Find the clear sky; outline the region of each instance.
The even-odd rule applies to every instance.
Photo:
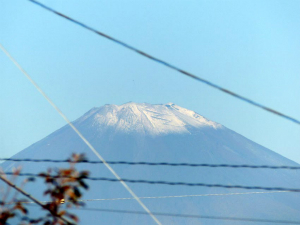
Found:
[[[291,116],[300,120],[300,0],[291,0],[210,1],[140,0],[131,1],[115,0],[111,1],[46,0],[42,2],[97,29],[215,83]],[[0,42],[17,60],[71,120],[74,120],[93,107],[97,107],[107,104],[122,104],[130,101],[154,103],[163,103],[172,102],[178,105],[195,111],[211,120],[215,121],[282,155],[300,163],[300,126],[247,104],[140,56],[126,49],[92,33],[25,0],[1,0],[0,5]],[[4,54],[0,51],[0,102],[1,106],[0,125],[0,157],[9,157],[53,132],[65,124],[62,119]]]

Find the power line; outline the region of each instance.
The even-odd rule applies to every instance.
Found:
[[[60,215],[55,213],[47,207],[46,208],[44,204],[43,206],[43,203],[36,199],[32,196],[20,188],[15,185],[4,177],[5,176],[0,175],[0,179],[8,185],[10,186],[28,198],[38,205],[42,207],[44,209],[50,212],[52,216],[56,217],[64,222],[69,225],[75,225],[75,223],[71,222],[67,219],[64,217]],[[16,175],[15,173],[14,175]]]
[[[144,197],[140,197],[140,199],[160,199],[173,198],[177,198],[196,197],[200,197],[219,196],[225,196],[242,195],[261,194],[281,193],[287,193],[290,191],[271,191],[269,192],[250,192],[234,193],[208,194],[189,195],[185,195],[169,196],[158,196]],[[107,201],[126,200],[133,200],[133,198],[111,198],[107,199],[89,199],[77,200],[80,201],[84,202],[93,201]]]
[[[200,197],[219,196],[226,196],[243,195],[262,194],[282,193],[289,193],[289,191],[271,191],[267,192],[246,192],[232,193],[228,193],[210,194],[204,194],[190,195],[186,195],[168,196],[160,196],[142,197],[138,197],[141,199],[158,199],[177,198],[196,197]],[[100,201],[109,201],[128,200],[134,200],[134,198],[109,198],[107,199],[85,199],[77,200],[79,202]],[[28,202],[21,202],[25,204],[27,204],[34,203],[32,202],[26,201]],[[48,201],[41,201],[44,202],[48,203]],[[64,202],[68,202],[67,200]]]
[[[223,92],[241,100],[269,112],[277,115],[300,125],[300,121],[296,119],[270,108],[240,95],[222,87],[209,81],[199,77],[193,74],[181,69],[178,67],[164,61],[148,54],[130,45],[125,43],[110,36],[76,20],[65,15],[41,3],[34,0],[29,0],[29,1],[38,5],[45,9],[54,13],[78,25],[99,35],[124,47],[133,51],[145,57],[161,64],[179,72],[182,74],[201,82],[206,84]]]
[[[6,50],[0,43],[0,47],[2,50],[9,58],[18,68],[34,86],[50,104],[61,116],[76,133],[89,148],[103,163],[107,168],[133,197],[134,197],[139,204],[152,218],[158,225],[162,225],[160,222],[143,203],[128,185],[121,178],[113,169],[110,165],[106,163],[105,159],[100,155],[92,145],[81,133],[72,123],[66,116],[56,105],[46,94],[31,77],[19,64]]]
[[[300,189],[293,188],[271,187],[252,186],[236,185],[213,184],[201,183],[180,182],[162,181],[142,180],[138,179],[122,179],[122,181],[130,183],[134,183],[155,184],[165,185],[178,186],[189,186],[198,187],[219,188],[226,188],[230,189],[234,188],[239,189],[257,189],[261,190],[278,191],[300,192]],[[120,182],[120,180],[119,179],[103,177],[85,177],[81,179],[84,179],[94,181],[99,181],[116,182]],[[21,173],[17,175],[19,176],[40,177],[44,177],[45,175],[34,174],[32,173]],[[53,176],[49,175],[49,177],[56,178],[74,178],[71,176]],[[0,174],[13,175],[15,175],[13,173],[9,172],[5,173],[0,173]]]
[[[171,213],[151,212],[155,215],[160,216],[175,217],[188,218],[203,219],[222,220],[251,222],[259,222],[266,223],[266,222],[271,223],[292,224],[300,224],[300,221],[279,220],[262,219],[254,218],[231,217],[221,216],[207,216],[203,215],[183,214]],[[98,208],[74,208],[75,210],[92,211],[115,213],[136,214],[139,215],[147,215],[147,213],[142,211],[121,210],[110,209]],[[27,205],[30,206],[37,206],[35,205]]]
[[[206,219],[223,220],[235,221],[254,222],[270,223],[291,224],[300,224],[300,221],[277,220],[262,219],[250,218],[231,217],[219,216],[209,216],[201,215],[183,214],[165,213],[155,212],[151,212],[155,215],[160,216],[176,217],[189,218]],[[75,208],[78,210],[105,212],[116,213],[135,214],[144,215],[147,213],[140,211],[120,210],[111,209],[97,208]]]
[[[235,164],[209,164],[201,163],[203,164],[195,163],[182,163],[154,162],[141,162],[119,161],[107,161],[105,162],[109,164],[126,165],[136,165],[157,166],[171,166],[175,167],[179,166],[192,167],[207,167],[216,168],[220,167],[225,168],[240,168],[261,169],[284,169],[299,170],[300,168],[299,166],[282,166],[260,165],[253,165],[239,164],[241,165]],[[64,160],[42,159],[28,159],[30,158],[24,159],[4,158],[0,158],[0,161],[5,161],[26,162],[38,162],[36,163],[42,162],[63,163],[75,163],[75,161],[69,160]],[[84,160],[82,161],[76,161],[76,163],[98,164],[103,164],[103,162],[101,161]]]

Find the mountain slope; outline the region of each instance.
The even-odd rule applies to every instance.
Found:
[[[128,103],[120,106],[116,105],[106,105],[102,107],[92,109],[73,123],[92,144],[106,160],[169,162],[207,163],[215,163],[269,165],[299,165],[261,146],[215,122],[211,121],[192,111],[183,108],[171,103],[159,105]],[[275,193],[176,198],[154,199],[144,199],[145,204],[153,211],[162,212],[241,217],[256,217],[254,218],[300,220],[300,198],[298,193]],[[178,167],[113,165],[113,167],[122,178],[194,182],[236,185],[300,188],[300,176],[299,171],[255,169],[211,168],[196,168]],[[15,155],[14,158],[41,158],[64,159],[70,156],[71,152],[85,152],[89,159],[97,159],[68,125],[52,133],[52,134]],[[211,188],[135,184],[128,184],[140,196],[163,196],[244,192],[246,190]],[[85,212],[80,213],[82,220],[82,224],[107,224],[154,224],[149,216]],[[119,183],[90,182],[91,190],[86,194],[86,198],[124,198],[131,197]],[[142,210],[134,200],[119,200],[117,201],[108,201],[88,202],[89,206],[105,208]],[[232,224],[232,221],[221,221],[198,219],[185,219],[158,217],[166,224]],[[113,177],[103,165],[83,165],[80,167],[91,170],[93,176]],[[56,165],[48,163],[39,164],[33,163],[22,163],[24,171],[35,172]],[[39,185],[27,186],[27,190],[42,198]],[[21,163],[5,162],[2,166],[8,171]]]

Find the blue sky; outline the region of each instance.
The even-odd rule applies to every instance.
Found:
[[[300,28],[300,1],[261,1],[160,1],[156,0],[146,1],[70,1],[46,0],[42,2],[97,29],[217,84],[296,118],[300,119]],[[109,104],[122,104],[130,101],[154,103],[165,103],[170,102],[195,111],[211,120],[215,121],[280,154],[300,163],[300,126],[261,110],[238,100],[138,55],[40,8],[26,0],[0,1],[0,42],[17,60],[71,120],[76,119],[91,108]],[[8,59],[4,54],[0,52],[0,93],[1,97],[0,134],[0,157],[9,157],[51,133],[65,124],[63,120]]]

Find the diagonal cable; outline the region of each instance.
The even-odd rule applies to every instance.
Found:
[[[189,77],[206,84],[221,91],[241,100],[269,112],[277,115],[300,125],[300,121],[299,120],[287,115],[270,108],[261,104],[250,99],[233,92],[218,85],[200,77],[186,71],[182,69],[167,62],[150,55],[126,43],[116,39],[85,24],[67,16],[41,3],[34,0],[29,0],[29,1],[38,5],[45,9],[54,13],[76,24],[97,34],[118,44],[139,54],[156,62],[168,67],[181,73]]]
[[[142,207],[153,219],[158,225],[162,225],[159,221],[143,203],[138,197],[131,189],[121,178],[113,169],[104,159],[95,149],[91,144],[81,133],[72,123],[66,116],[45,93],[30,76],[18,63],[6,50],[0,43],[0,47],[2,50],[27,78],[43,96],[51,105],[62,117],[76,133],[82,140],[90,149],[103,163],[107,168],[125,188],[136,200]]]

